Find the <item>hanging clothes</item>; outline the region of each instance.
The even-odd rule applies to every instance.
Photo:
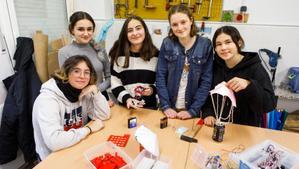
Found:
[[[4,105],[2,118],[0,132],[0,164],[4,164],[9,162],[15,159],[17,156],[18,147],[22,150],[24,156],[25,162],[35,161],[37,157],[35,150],[35,146],[33,133],[32,120],[32,110],[33,104],[37,96],[38,96],[41,85],[41,82],[37,74],[36,69],[34,63],[32,59],[32,55],[34,51],[32,38],[20,37],[17,40],[17,47],[14,56],[16,63],[14,69],[17,72],[3,81],[8,91],[8,93]]]

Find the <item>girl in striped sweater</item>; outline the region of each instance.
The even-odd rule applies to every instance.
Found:
[[[154,86],[155,80],[156,68],[157,62],[158,50],[153,43],[147,27],[143,19],[138,16],[132,16],[127,18],[122,28],[120,33],[119,38],[114,44],[109,53],[111,60],[111,87],[113,95],[115,96],[119,103],[124,105],[128,108],[137,108],[141,107],[148,108],[156,108],[157,106],[156,87]]]

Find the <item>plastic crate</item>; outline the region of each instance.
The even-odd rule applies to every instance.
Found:
[[[114,155],[116,151],[118,155],[119,156],[123,158],[123,160],[128,164],[120,168],[123,169],[132,169],[132,168],[131,164],[133,160],[122,150],[112,143],[110,142],[106,142],[99,145],[93,147],[89,149],[84,152],[84,156],[88,163],[91,169],[96,169],[96,167],[92,164],[91,160],[104,154],[109,153],[113,155]]]
[[[159,157],[159,158],[153,155],[144,149],[143,149],[134,160],[132,164],[133,168],[136,169],[156,169],[154,168],[158,166],[156,165],[160,165],[160,168],[166,169],[170,169],[171,168],[170,163],[170,161],[165,158],[161,157]],[[145,166],[140,166],[139,163],[146,158],[147,158],[149,163],[146,164],[150,164]]]
[[[299,165],[299,154],[296,153],[286,148],[271,140],[266,140],[261,143],[255,145],[247,149],[238,155],[238,157],[240,161],[240,168],[249,169],[253,169],[268,168],[271,166],[270,165],[276,168],[275,166],[278,165],[277,169],[278,168],[298,169]]]

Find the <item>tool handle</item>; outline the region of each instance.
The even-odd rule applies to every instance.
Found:
[[[181,135],[180,139],[188,142],[192,142],[197,143],[198,142],[197,139],[183,135]]]

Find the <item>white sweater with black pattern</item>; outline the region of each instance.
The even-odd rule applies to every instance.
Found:
[[[157,56],[153,57],[149,61],[145,61],[139,57],[139,53],[131,53],[129,61],[129,66],[126,68],[123,67],[125,60],[125,56],[120,56],[118,59],[118,67],[116,63],[110,64],[112,65],[111,70],[111,89],[113,94],[120,103],[124,105],[126,104],[127,99],[136,97],[134,90],[137,86],[148,87],[153,87],[153,94],[150,96],[142,96],[142,98],[145,102],[144,108],[153,108],[157,106],[156,92],[156,88],[154,84],[155,82],[156,71],[157,61]]]

